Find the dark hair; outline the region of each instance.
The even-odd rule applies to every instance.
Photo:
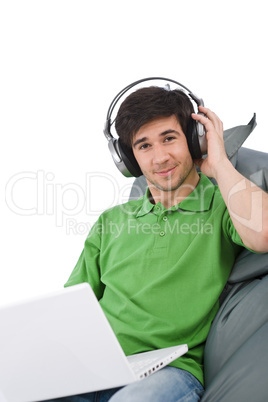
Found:
[[[131,147],[133,137],[143,125],[160,117],[168,117],[172,115],[175,115],[182,128],[183,131],[186,135],[191,114],[194,110],[192,103],[187,95],[181,90],[177,89],[173,90],[169,90],[159,87],[152,86],[139,89],[128,96],[122,103],[117,114],[115,124],[116,131],[121,140],[126,146]]]

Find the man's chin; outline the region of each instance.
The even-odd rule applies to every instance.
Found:
[[[148,182],[149,187],[152,187],[156,189],[157,190],[165,192],[174,191],[178,189],[180,187],[182,183],[180,182],[175,184],[170,181],[163,184],[155,181],[151,181],[147,179],[147,184]]]

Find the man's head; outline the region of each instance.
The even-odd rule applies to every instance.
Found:
[[[189,130],[189,125],[192,119],[191,114],[194,110],[189,98],[182,90],[168,90],[158,87],[148,87],[137,90],[127,97],[120,107],[116,119],[116,130],[121,142],[131,150],[139,167],[146,178],[152,196],[155,202],[160,199],[164,206],[175,205],[178,199],[182,199],[190,193],[197,184],[198,178],[188,146],[187,134]]]
[[[143,125],[158,118],[167,117],[174,115],[179,123],[186,136],[189,129],[188,125],[192,123],[191,114],[194,111],[193,106],[188,96],[181,90],[168,90],[158,87],[152,86],[148,87],[142,88],[130,94],[121,105],[117,114],[115,125],[117,133],[123,143],[130,148],[132,147],[134,136]]]

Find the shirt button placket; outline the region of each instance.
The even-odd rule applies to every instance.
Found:
[[[166,233],[166,229],[164,224],[164,227],[163,224],[161,225],[162,227],[159,234],[161,237],[164,237]],[[165,222],[167,221],[167,217],[166,216],[162,216],[161,220],[163,221],[161,222]]]
[[[155,248],[164,249],[166,249],[167,245],[166,227],[167,217],[160,212],[161,210],[157,205],[156,210],[158,217],[159,231],[157,237],[156,235],[156,239]],[[157,239],[158,237],[158,241]]]

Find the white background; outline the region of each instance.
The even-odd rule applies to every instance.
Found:
[[[68,278],[80,254],[89,229],[101,211],[127,199],[132,180],[124,178],[115,167],[109,154],[103,132],[107,109],[115,94],[131,82],[144,77],[156,75],[172,78],[182,83],[204,99],[206,105],[215,111],[223,120],[225,128],[247,123],[256,111],[258,126],[244,146],[268,152],[267,135],[267,74],[268,68],[267,45],[267,8],[264,0],[254,1],[142,0],[129,1],[111,0],[85,1],[74,0],[1,1],[0,10],[0,67],[1,191],[1,236],[0,305],[61,288]]]

